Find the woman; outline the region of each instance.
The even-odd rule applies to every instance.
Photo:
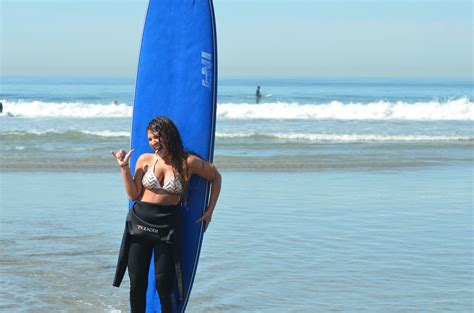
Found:
[[[120,167],[126,191],[130,199],[136,201],[130,214],[136,215],[139,220],[155,225],[171,225],[166,229],[167,235],[158,240],[140,237],[133,234],[124,233],[127,238],[126,250],[130,283],[130,301],[132,312],[145,312],[149,265],[154,250],[156,285],[163,313],[172,312],[171,294],[175,272],[179,272],[176,266],[176,247],[179,243],[180,224],[177,218],[177,206],[180,201],[185,201],[190,178],[193,174],[201,176],[212,184],[210,199],[208,207],[204,215],[197,221],[205,223],[205,230],[209,226],[212,216],[221,188],[221,176],[215,166],[194,155],[187,153],[184,149],[178,129],[171,120],[163,116],[159,116],[152,120],[146,129],[149,143],[154,152],[142,154],[137,161],[133,177],[129,167],[129,160],[133,150],[127,153],[123,150],[112,152]]]

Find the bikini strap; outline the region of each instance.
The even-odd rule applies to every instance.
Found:
[[[155,166],[159,159],[157,156],[151,168],[154,174],[154,172]]]

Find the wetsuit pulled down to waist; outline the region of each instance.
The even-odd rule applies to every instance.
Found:
[[[127,216],[125,228],[121,246],[113,285],[119,287],[129,262],[129,254],[131,246],[138,241],[142,241],[145,244],[156,242],[161,242],[172,247],[172,255],[179,293],[179,301],[183,300],[184,291],[181,264],[182,247],[180,214],[177,205],[163,205],[139,201],[137,201],[129,211]]]
[[[137,216],[151,224],[160,225],[164,221],[165,221],[170,217],[177,214],[178,206],[176,205],[164,205],[147,202],[140,201],[136,201],[132,208]]]
[[[173,244],[179,236],[180,229],[180,225],[178,217],[178,209],[176,205],[161,205],[152,203],[137,201],[132,208],[131,208],[127,217],[127,228],[130,235],[146,240],[158,241],[165,241],[168,243]]]

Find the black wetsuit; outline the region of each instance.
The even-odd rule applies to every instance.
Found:
[[[258,87],[256,91],[256,103],[258,104],[262,96],[261,92],[260,91],[260,87]]]
[[[155,278],[157,289],[161,304],[161,310],[163,313],[172,312],[172,290],[175,273],[180,272],[181,250],[181,235],[179,215],[177,206],[173,205],[161,205],[150,203],[137,201],[133,208],[136,215],[150,224],[161,225],[167,224],[172,226],[175,234],[172,241],[165,241],[145,239],[131,235],[125,229],[125,231],[113,286],[119,287],[126,267],[128,267],[130,282],[130,303],[132,313],[138,313],[145,312],[146,306],[146,295],[148,284],[148,274],[153,250],[154,252]],[[181,272],[177,275],[181,278]]]

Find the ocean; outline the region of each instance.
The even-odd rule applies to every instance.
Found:
[[[473,171],[474,123],[473,82],[467,79],[236,77],[224,77],[219,80],[215,161],[223,176],[223,190],[212,223],[206,235],[188,312],[473,312]],[[126,212],[127,200],[111,150],[129,147],[135,79],[123,77],[1,77],[0,98],[4,108],[0,116],[0,182],[1,186],[0,311],[16,312],[128,312],[128,278],[120,289],[111,286]],[[264,97],[256,104],[255,93],[258,84]]]

